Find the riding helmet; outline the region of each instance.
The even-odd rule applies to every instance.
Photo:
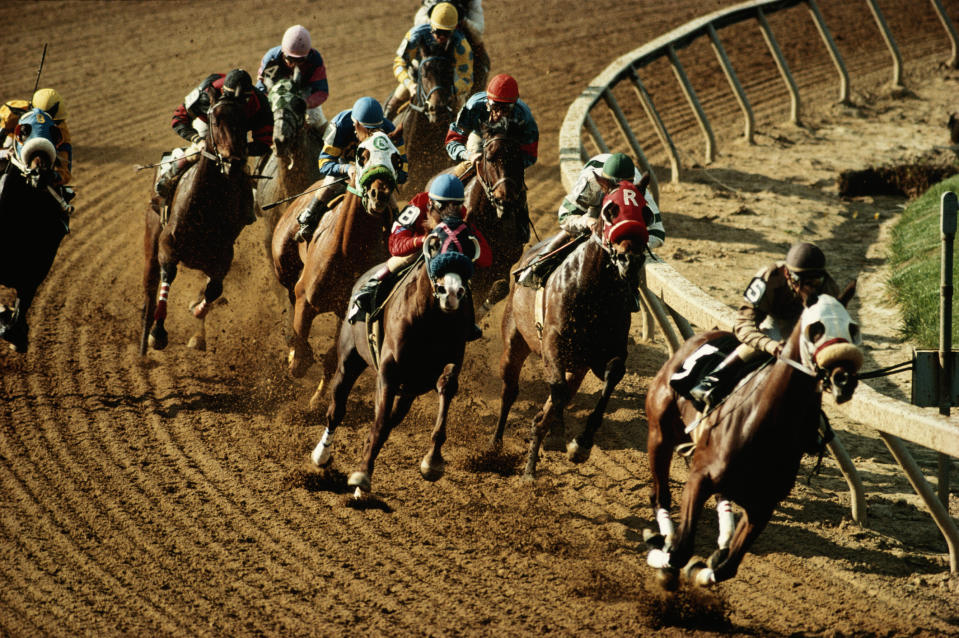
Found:
[[[806,242],[797,242],[791,246],[786,256],[786,264],[790,271],[794,273],[820,274],[824,272],[826,259],[824,253],[816,245]]]
[[[448,2],[442,2],[434,7],[430,14],[430,24],[433,29],[447,31],[453,31],[457,26],[459,19],[458,11],[454,5]]]
[[[519,96],[518,86],[516,80],[508,74],[498,74],[489,81],[486,91],[487,97],[495,102],[515,103]]]
[[[614,153],[605,160],[602,167],[602,175],[605,179],[612,180],[617,183],[621,181],[626,180],[631,182],[634,178],[635,170],[634,164],[630,157],[622,153]]]
[[[383,125],[384,115],[382,107],[378,101],[371,97],[361,97],[354,103],[351,113],[351,117],[353,121],[367,128],[378,128]]]
[[[301,25],[294,25],[286,30],[283,37],[281,47],[282,53],[288,56],[300,58],[305,57],[309,54],[312,47],[311,37],[307,29]]]
[[[433,182],[429,190],[429,195],[430,199],[440,202],[446,202],[451,201],[462,202],[465,197],[463,184],[457,177],[451,174],[440,174]]]
[[[252,92],[253,86],[251,77],[248,72],[242,69],[232,69],[226,76],[222,88],[223,95],[229,97],[238,97]]]
[[[46,112],[56,121],[64,121],[67,117],[67,111],[64,103],[58,92],[51,88],[44,88],[35,92],[31,101],[33,107],[38,108]]]

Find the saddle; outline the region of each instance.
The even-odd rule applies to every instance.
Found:
[[[399,283],[409,276],[413,271],[417,264],[424,260],[421,256],[395,273],[395,277],[391,277],[384,281],[380,282],[375,291],[375,296],[371,302],[372,311],[366,316],[367,339],[375,368],[379,365],[380,348],[382,344],[382,336],[383,310],[387,301],[391,298]]]
[[[689,395],[690,391],[695,387],[708,375],[730,354],[738,347],[739,342],[733,334],[724,334],[703,344],[684,361],[682,367],[670,377],[669,383],[673,390],[688,400],[701,412],[706,407]],[[770,358],[758,357],[755,361],[744,364],[740,369],[740,376],[736,383],[731,383],[726,386],[725,391],[721,396],[712,396],[712,406],[718,405],[738,385],[741,380],[770,361]]]

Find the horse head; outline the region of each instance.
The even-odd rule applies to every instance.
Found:
[[[805,308],[800,318],[799,335],[800,354],[803,365],[816,371],[823,384],[823,388],[832,392],[837,403],[842,403],[850,399],[858,383],[858,372],[863,362],[863,355],[860,349],[861,337],[858,325],[853,322],[845,307],[854,289],[853,283],[839,299],[826,295],[813,295],[805,300]]]
[[[298,67],[292,77],[279,79],[270,87],[268,98],[274,118],[273,141],[275,152],[278,158],[290,159],[300,133],[305,123],[307,105],[301,86],[301,73]]]
[[[517,206],[522,206],[525,187],[525,172],[515,125],[505,117],[495,122],[482,126],[482,159],[477,163],[476,176],[496,212],[498,218],[502,218],[507,210]]]
[[[411,108],[423,112],[431,124],[443,123],[447,125],[454,115],[453,98],[453,68],[449,59],[442,56],[429,56],[420,62],[417,75],[417,93],[411,101]]]
[[[355,164],[355,185],[362,200],[364,208],[371,214],[381,214],[387,211],[397,184],[397,179],[402,160],[397,149],[387,134],[377,131],[357,146]]]
[[[636,281],[645,259],[645,252],[648,242],[647,218],[651,218],[643,193],[645,189],[645,182],[641,181],[638,186],[624,180],[612,191],[604,197],[599,218],[592,228],[593,236],[608,254],[620,277],[629,281]]]
[[[61,134],[52,117],[43,110],[35,108],[22,115],[14,132],[15,164],[22,172],[31,186],[36,187],[48,182],[53,173],[53,168],[56,158],[56,146],[61,140]]]
[[[207,138],[207,145],[211,152],[215,154],[217,162],[225,175],[229,175],[235,170],[242,170],[246,163],[248,155],[247,142],[247,121],[245,100],[228,97],[222,97],[216,101],[211,94],[211,105],[208,111],[209,132]]]
[[[434,296],[437,300],[440,310],[445,313],[452,313],[459,310],[468,290],[468,283],[473,273],[473,260],[464,251],[463,241],[471,241],[473,245],[466,249],[478,257],[480,250],[477,240],[470,234],[466,225],[460,218],[446,218],[428,235],[424,243],[423,250]]]

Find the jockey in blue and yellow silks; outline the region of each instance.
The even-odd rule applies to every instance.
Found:
[[[59,93],[50,87],[37,90],[29,103],[23,100],[11,100],[0,106],[0,140],[5,148],[0,153],[0,159],[6,159],[6,155],[12,150],[13,136],[21,116],[34,108],[38,108],[50,115],[57,131],[55,138],[56,159],[54,168],[58,181],[57,186],[66,186],[72,180],[72,145],[70,133],[66,123],[67,109]],[[68,200],[72,197],[72,192],[66,191],[63,196]]]
[[[404,141],[401,133],[396,135],[396,125],[384,117],[381,105],[373,97],[362,97],[355,102],[352,108],[342,111],[334,117],[324,136],[324,145],[318,158],[319,170],[324,179],[321,187],[309,204],[296,219],[301,226],[295,236],[297,241],[308,241],[312,236],[319,222],[333,198],[346,190],[346,183],[357,146],[375,131],[381,131],[389,135],[401,158],[401,165],[398,170],[397,182],[401,184],[406,182],[408,167]]]
[[[415,26],[407,33],[397,50],[393,65],[394,75],[399,84],[384,108],[387,118],[394,118],[400,106],[416,92],[416,84],[414,78],[416,61],[435,56],[443,57],[449,59],[454,72],[453,91],[456,104],[461,104],[464,96],[468,95],[473,81],[473,54],[471,46],[463,33],[457,28],[458,16],[456,8],[447,1],[438,5],[431,11],[429,23]]]

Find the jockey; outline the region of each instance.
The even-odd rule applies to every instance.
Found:
[[[176,160],[163,163],[155,185],[155,192],[163,200],[163,204],[168,206],[171,202],[175,187],[185,170],[197,161],[206,147],[205,137],[208,131],[207,111],[214,101],[223,97],[241,99],[246,103],[247,126],[254,140],[248,144],[248,154],[252,156],[263,155],[269,151],[272,143],[273,115],[265,95],[253,86],[250,75],[243,69],[233,69],[227,74],[212,74],[184,98],[184,102],[175,109],[171,125],[178,135],[191,143],[189,147],[176,149],[168,155]],[[252,207],[248,223],[253,223],[256,218]],[[213,98],[208,94],[207,89],[212,90]]]
[[[263,57],[257,75],[257,88],[267,94],[274,82],[280,79],[291,77],[296,68],[301,69],[301,75],[309,82],[309,92],[306,97],[307,107],[306,120],[317,132],[322,132],[327,122],[321,106],[327,100],[329,92],[326,68],[322,57],[318,51],[312,47],[311,37],[307,29],[300,25],[296,25],[289,28],[284,34],[281,45],[271,48]]]
[[[294,237],[298,241],[309,241],[333,198],[345,192],[352,170],[356,147],[378,130],[388,134],[402,157],[397,179],[399,184],[405,183],[407,176],[407,162],[402,134],[390,120],[385,118],[380,103],[372,97],[360,97],[350,109],[342,111],[334,117],[324,136],[324,145],[318,158],[319,170],[324,179],[321,187],[305,209],[298,216],[299,229]]]
[[[406,266],[413,263],[422,251],[426,236],[445,220],[462,220],[466,212],[463,206],[464,190],[462,182],[452,174],[442,174],[435,178],[429,191],[416,194],[398,215],[392,227],[388,243],[391,258],[355,294],[348,319],[352,323],[364,319],[373,312],[378,296],[383,297],[396,284],[396,274]],[[464,222],[467,232],[476,238],[477,242],[458,240],[463,252],[474,259],[474,265],[478,267],[489,267],[492,263],[492,255],[488,242],[477,229]],[[482,330],[475,324],[469,341],[481,338]],[[479,255],[472,254],[478,249]]]
[[[578,243],[569,241],[575,237],[584,237],[588,235],[594,222],[598,218],[603,198],[625,180],[637,185],[643,177],[629,156],[622,153],[609,154],[605,153],[594,156],[586,163],[572,189],[564,198],[558,210],[560,230],[539,252],[540,256],[531,267],[524,269],[517,279],[517,283],[530,287],[537,288],[543,285],[551,272],[559,265]],[[665,233],[659,208],[648,191],[642,195],[646,205],[644,215],[649,235],[648,248],[657,248],[665,242]],[[568,250],[559,250],[568,245]],[[542,258],[549,254],[551,258]]]
[[[63,188],[72,180],[72,146],[70,133],[66,123],[67,112],[66,105],[57,91],[51,88],[36,90],[30,102],[23,100],[11,100],[0,106],[0,137],[2,144],[0,151],[0,161],[7,161],[13,152],[14,134],[20,117],[32,108],[38,108],[46,112],[53,120],[59,133],[59,140],[55,145],[57,156],[54,167],[58,180],[57,185],[65,201],[69,202],[75,194],[71,189]]]
[[[779,357],[791,333],[803,310],[803,298],[813,293],[838,296],[839,290],[835,280],[825,271],[826,259],[824,253],[812,243],[798,242],[791,246],[784,262],[778,261],[759,270],[754,276],[744,293],[745,301],[739,308],[733,331],[740,345],[697,385],[689,392],[694,401],[707,406],[733,389],[746,365],[766,356]]]
[[[454,71],[453,93],[457,100],[457,104],[461,103],[461,97],[469,93],[473,80],[473,54],[469,43],[464,34],[457,29],[458,15],[456,8],[450,2],[441,2],[430,12],[429,24],[420,24],[409,30],[397,50],[393,65],[393,73],[399,84],[387,102],[385,112],[388,119],[394,118],[401,104],[412,96],[416,90],[416,84],[413,78],[418,61],[428,57],[439,56],[449,59]]]
[[[523,155],[523,164],[526,169],[537,161],[539,131],[536,122],[527,104],[520,98],[516,80],[507,74],[498,74],[491,79],[485,92],[478,92],[471,96],[450,125],[445,141],[446,150],[450,158],[461,163],[454,171],[461,178],[482,154],[481,143],[481,126],[505,118],[516,125],[520,131],[519,136],[520,149]],[[517,219],[518,234],[524,243],[529,239],[529,223],[528,208],[524,198],[522,209]]]
[[[452,0],[448,2],[455,7],[458,13],[459,19],[457,27],[466,37],[472,48],[474,57],[474,86],[481,87],[486,85],[486,80],[490,67],[490,62],[485,45],[482,40],[485,25],[482,0]],[[422,0],[422,4],[414,18],[414,25],[428,24],[433,11],[443,0]]]

